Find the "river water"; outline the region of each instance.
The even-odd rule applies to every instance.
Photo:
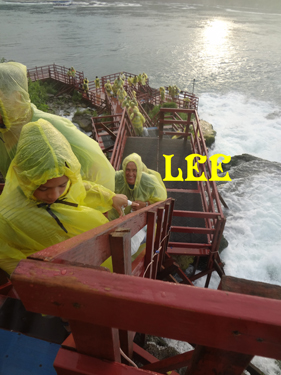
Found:
[[[74,2],[71,7],[62,9],[54,8],[51,2],[11,3],[0,0],[0,58],[22,62],[30,68],[55,63],[59,65],[72,66],[81,71],[91,80],[98,76],[124,71],[137,74],[147,72],[152,87],[176,84],[181,90],[194,91],[199,98],[199,116],[212,124],[217,133],[216,142],[210,153],[220,153],[231,156],[247,153],[272,162],[268,163],[256,161],[238,170],[232,181],[219,188],[230,209],[225,211],[227,218],[225,236],[229,244],[221,255],[226,264],[226,273],[234,276],[281,285],[281,199],[281,175],[280,171],[281,155],[281,14],[247,7],[206,6],[195,0],[190,4],[186,1],[142,1],[134,0],[125,2],[107,1]],[[263,360],[261,365],[267,374],[281,374],[273,362]],[[212,286],[217,287],[215,278]]]

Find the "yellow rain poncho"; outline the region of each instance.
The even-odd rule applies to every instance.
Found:
[[[130,117],[131,121],[135,131],[136,135],[142,136],[143,134],[143,125],[145,122],[146,121],[144,117],[139,111],[136,107],[133,111],[133,113]]]
[[[9,273],[13,271],[18,262],[31,254],[53,245],[108,222],[102,212],[106,212],[112,208],[112,198],[115,194],[104,188],[102,194],[99,185],[92,182],[82,180],[80,173],[80,164],[65,137],[46,121],[42,119],[34,123],[28,123],[22,129],[15,157],[12,162],[8,171],[5,186],[0,198],[0,267]],[[33,195],[40,185],[44,185],[47,181],[64,175],[69,179],[64,193],[53,203],[49,204],[36,200]]]
[[[122,164],[122,170],[115,172],[115,190],[116,194],[120,193],[126,195],[130,201],[134,201],[138,200],[151,203],[152,204],[156,202],[166,200],[167,198],[167,194],[165,186],[162,180],[161,175],[157,172],[147,168],[145,164],[144,164],[139,154],[133,153],[125,158]],[[135,183],[132,189],[126,181],[126,167],[129,162],[134,162],[137,167],[137,173]],[[112,220],[119,216],[116,210],[112,209],[109,213],[109,219]],[[131,207],[129,206],[125,208],[125,214],[130,213]]]
[[[78,159],[81,165],[81,174],[83,179],[92,181],[104,186],[114,192],[114,175],[115,171],[99,147],[98,143],[77,129],[71,121],[65,118],[38,110],[35,105],[31,104],[28,92],[27,70],[25,66],[19,63],[14,62],[0,63],[0,114],[3,118],[3,122],[0,121],[0,171],[5,178],[10,164],[15,154],[18,141],[22,127],[27,123],[36,121],[41,118],[48,121],[60,132],[66,137],[69,142],[74,153]]]

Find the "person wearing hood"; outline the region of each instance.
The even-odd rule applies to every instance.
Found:
[[[129,200],[138,204],[135,206],[127,206],[124,211],[125,214],[131,213],[131,208],[133,211],[138,210],[156,202],[162,201],[167,199],[167,193],[166,188],[159,173],[146,167],[146,166],[142,161],[141,156],[136,153],[132,153],[123,160],[122,166],[122,170],[115,172],[115,192],[118,194],[125,194]],[[109,220],[112,220],[118,217],[118,213],[114,208],[108,214]]]
[[[104,214],[113,207],[122,215],[122,208],[128,204],[128,200],[125,195],[117,194],[90,181],[82,180],[80,172],[81,166],[77,158],[74,154],[69,143],[63,135],[59,132],[46,120],[41,119],[24,125],[21,132],[15,156],[8,170],[5,186],[0,198],[0,267],[9,274],[13,271],[19,261],[38,251],[42,250],[56,244],[108,222]]]
[[[133,110],[133,112],[130,116],[131,121],[135,131],[136,135],[141,136],[143,135],[143,125],[145,122],[146,121],[143,115],[142,115],[137,107],[136,106]]]
[[[18,141],[23,125],[29,122],[34,122],[41,118],[45,119],[49,122],[61,133],[66,137],[81,166],[81,174],[83,179],[92,181],[114,191],[114,179],[115,171],[100,148],[98,143],[77,129],[75,125],[69,120],[65,118],[38,110],[35,105],[31,103],[28,91],[27,68],[23,65],[16,62],[0,63],[0,171],[5,179],[10,164],[15,155]]]

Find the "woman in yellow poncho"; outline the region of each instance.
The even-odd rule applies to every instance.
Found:
[[[115,192],[119,194],[125,194],[129,200],[138,203],[138,206],[132,207],[133,210],[137,210],[153,203],[167,199],[167,194],[165,186],[159,173],[147,168],[138,154],[132,153],[124,159],[122,166],[122,170],[115,172]],[[112,220],[118,217],[118,212],[113,208],[109,213],[108,218]],[[125,214],[130,213],[131,207],[129,206],[125,208]]]
[[[27,70],[25,66],[19,63],[14,62],[0,63],[0,171],[5,178],[10,164],[15,154],[18,141],[23,125],[27,123],[36,121],[40,118],[47,120],[60,132],[66,137],[69,142],[74,153],[78,159],[81,165],[81,172],[82,178],[92,181],[104,186],[114,192],[114,175],[115,171],[101,150],[97,142],[90,138],[85,134],[78,130],[72,122],[65,118],[38,110],[35,105],[31,104],[28,92]]]
[[[44,119],[36,122],[26,124],[22,129],[16,153],[7,173],[5,186],[0,198],[0,267],[10,274],[14,269],[19,261],[36,252],[108,222],[103,213],[114,207],[121,213],[121,206],[127,206],[127,197],[120,195],[116,195],[108,189],[102,188],[93,182],[82,180],[80,172],[80,164],[73,152],[66,138]]]

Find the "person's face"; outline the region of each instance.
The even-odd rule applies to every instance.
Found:
[[[135,163],[133,162],[129,162],[126,167],[125,176],[126,176],[126,180],[129,185],[134,185],[135,183],[136,178],[137,174],[137,168]]]
[[[69,179],[65,176],[61,176],[63,177],[54,178],[49,180],[38,188],[35,191],[33,195],[36,199],[45,203],[50,204],[54,203],[65,191],[67,184],[67,183]]]

